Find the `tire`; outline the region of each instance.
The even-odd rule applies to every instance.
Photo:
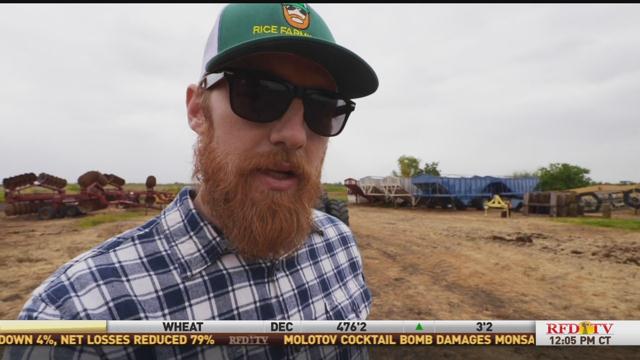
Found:
[[[54,217],[57,218],[64,218],[66,215],[66,206],[61,206],[56,209],[55,208],[55,213]]]
[[[23,214],[26,214],[37,213],[38,208],[37,208],[35,204],[30,202],[23,202],[22,204]]]
[[[80,216],[80,211],[78,207],[76,206],[66,206],[65,209],[65,213],[66,217],[72,218],[73,217],[77,217],[79,214]]]
[[[582,209],[584,213],[594,213],[599,212],[602,205],[602,201],[593,191],[588,193],[583,193],[578,196],[578,200]],[[593,200],[589,200],[590,197]]]
[[[628,190],[623,193],[624,201],[625,204],[630,207],[637,210],[640,209],[640,189],[634,189],[632,190]]]
[[[349,225],[349,216],[348,207],[346,202],[335,199],[328,199],[325,204],[325,211],[326,213],[335,217],[342,221],[344,224]]]
[[[47,220],[51,219],[55,216],[56,212],[54,208],[51,206],[42,206],[38,211],[38,219],[43,220]]]
[[[456,199],[453,200],[453,204],[456,210],[465,210],[467,209],[467,205],[466,205],[460,200],[456,198]]]
[[[432,198],[428,198],[426,202],[426,207],[429,209],[435,209],[437,205],[436,201]]]
[[[19,202],[21,203],[16,203],[16,213],[17,215],[21,215],[28,214],[29,213],[28,204],[29,203]]]
[[[315,209],[325,212],[328,212],[326,211],[327,207],[327,204],[329,199],[326,192],[322,191],[321,195],[316,204]]]

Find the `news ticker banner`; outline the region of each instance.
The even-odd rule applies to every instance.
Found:
[[[509,320],[445,321],[436,320],[392,321],[112,321],[32,320],[26,321],[12,320],[0,321],[0,345],[87,346],[124,345],[167,345],[171,346],[192,345],[415,345],[527,345],[550,346],[591,346],[640,345],[640,321],[578,320],[531,321]]]

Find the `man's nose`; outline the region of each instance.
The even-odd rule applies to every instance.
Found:
[[[301,99],[295,98],[290,105],[288,109],[281,119],[275,121],[271,129],[270,138],[271,143],[275,145],[283,145],[289,149],[296,150],[305,146],[307,141],[307,127],[304,121],[304,107]]]

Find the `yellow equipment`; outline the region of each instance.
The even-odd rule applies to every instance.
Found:
[[[504,201],[500,196],[496,194],[490,201],[484,201],[485,216],[487,216],[489,209],[495,209],[502,210],[503,213],[506,214],[506,217],[510,217],[511,211],[511,204],[508,200]]]

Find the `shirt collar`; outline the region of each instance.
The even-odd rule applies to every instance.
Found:
[[[185,186],[178,194],[174,200],[160,215],[162,223],[168,236],[171,255],[177,265],[182,277],[189,277],[203,269],[223,255],[230,252],[228,242],[211,223],[207,221],[199,214],[195,208],[192,197],[195,198],[195,190]]]
[[[218,228],[199,214],[194,205],[193,200],[197,194],[191,187],[184,187],[178,194],[172,203],[164,209],[160,215],[161,222],[168,237],[171,256],[178,267],[181,277],[188,278],[201,271],[224,255],[232,253],[229,242]],[[312,231],[323,235],[322,226],[319,221],[317,212],[314,212],[313,218]]]

